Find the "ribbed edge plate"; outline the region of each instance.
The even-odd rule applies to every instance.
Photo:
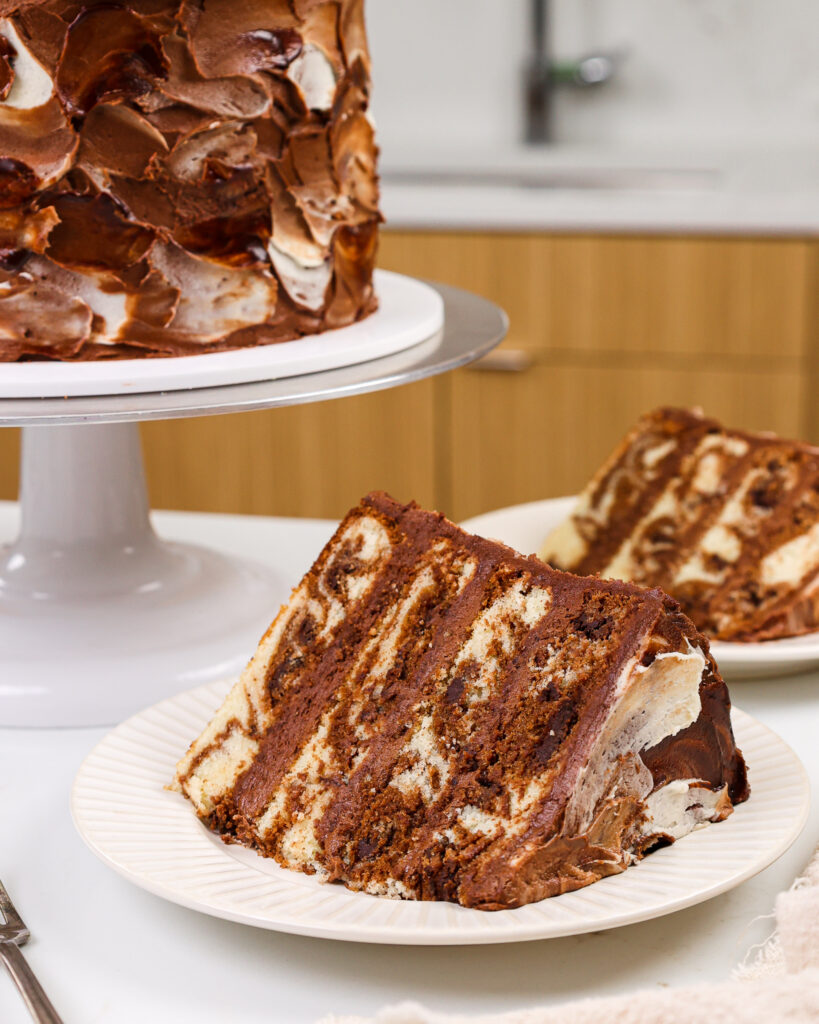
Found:
[[[809,811],[809,782],[799,759],[777,735],[737,708],[733,713],[735,733],[748,762],[753,796],[724,822],[698,830],[674,845],[659,850],[625,872],[578,891],[513,910],[494,912],[470,910],[446,903],[395,901],[346,890],[285,869],[247,850],[223,844],[200,824],[187,800],[163,788],[173,777],[175,764],[223,700],[231,681],[223,681],[183,693],[141,712],[112,731],[85,760],[73,785],[71,810],[78,831],[94,853],[128,880],[172,902],[215,916],[268,929],[349,941],[428,945],[492,943],[539,939],[601,930],[652,918],[696,904],[733,888],[771,864],[796,840],[804,825]]]

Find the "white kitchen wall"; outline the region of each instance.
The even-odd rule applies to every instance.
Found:
[[[593,50],[622,53],[615,82],[583,93],[560,91],[556,108],[556,138],[567,143],[599,142],[629,145],[801,145],[819,142],[819,0],[552,0],[552,54],[563,59]],[[522,69],[528,43],[530,0],[367,0],[374,69],[374,109],[386,164],[467,149],[499,150],[520,141],[522,129]]]

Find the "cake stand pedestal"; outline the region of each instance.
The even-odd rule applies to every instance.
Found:
[[[264,614],[271,618],[287,585],[268,569],[198,547],[163,542],[151,528],[137,423],[62,427],[32,426],[22,429],[21,528],[17,541],[0,553],[0,719],[4,724],[69,725],[106,724],[118,721],[136,707],[200,680],[237,673],[260,634]]]
[[[278,380],[181,390],[64,398],[0,398],[0,426],[22,426],[21,529],[15,543],[0,550],[0,726],[86,726],[111,724],[166,696],[240,671],[288,592],[288,582],[274,570],[199,547],[162,541],[151,528],[138,430],[138,421],[254,410],[341,397],[396,386],[462,366],[488,352],[506,333],[506,316],[489,302],[456,289],[435,285],[444,301],[444,327],[405,351],[352,366]]]

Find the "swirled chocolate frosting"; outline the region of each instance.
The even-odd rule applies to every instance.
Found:
[[[370,65],[364,26],[363,0],[133,0],[129,3],[61,0],[0,0],[0,361],[31,359],[67,360],[180,355],[270,343],[349,324],[375,309],[372,279],[379,221],[375,142],[368,111]]]

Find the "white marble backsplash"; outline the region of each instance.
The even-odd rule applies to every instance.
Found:
[[[552,55],[563,59],[594,50],[623,54],[615,80],[602,88],[580,93],[561,90],[556,105],[557,142],[687,147],[712,144],[745,146],[808,145],[819,143],[819,0],[551,0]],[[367,0],[374,69],[374,109],[386,163],[401,162],[405,154],[446,154],[463,148],[497,150],[519,142],[523,129],[522,68],[527,48],[530,0]]]

